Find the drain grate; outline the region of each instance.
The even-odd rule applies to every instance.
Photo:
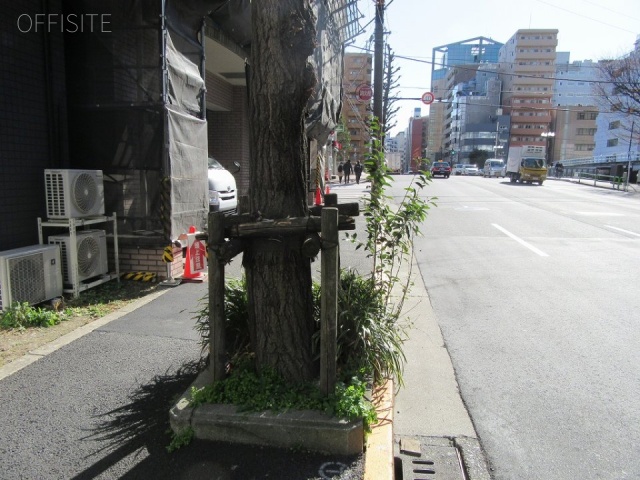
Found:
[[[398,444],[396,459],[398,466],[396,474],[396,480],[466,480],[461,468],[458,450],[448,439],[438,438],[418,438],[402,437]]]

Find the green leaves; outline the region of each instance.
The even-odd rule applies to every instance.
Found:
[[[398,205],[392,204],[392,197],[385,192],[394,182],[385,163],[381,130],[377,119],[373,118],[371,122],[369,153],[365,160],[364,165],[372,184],[370,197],[365,203],[363,215],[366,222],[366,239],[360,240],[353,234],[347,234],[347,239],[356,244],[356,249],[365,248],[368,257],[374,259],[368,287],[370,291],[368,305],[376,305],[375,316],[359,315],[361,329],[365,327],[363,323],[367,318],[371,320],[357,338],[365,343],[362,353],[376,380],[393,375],[401,385],[404,356],[402,349],[405,332],[398,324],[403,304],[411,285],[411,268],[414,237],[420,234],[420,226],[426,219],[429,209],[436,205],[433,198],[423,197],[423,191],[430,181],[427,171],[413,177],[412,183],[404,189],[404,196]]]
[[[55,311],[45,309],[32,307],[28,302],[20,303],[16,302],[11,307],[0,314],[0,328],[5,329],[23,329],[31,327],[48,327],[56,325],[67,318],[64,315]]]
[[[267,411],[281,412],[289,410],[319,410],[338,417],[353,420],[362,418],[367,430],[377,419],[374,407],[366,398],[366,384],[359,377],[352,377],[348,383],[341,382],[337,384],[335,393],[325,398],[315,384],[292,384],[281,377],[273,369],[266,369],[260,372],[254,371],[248,362],[244,362],[231,372],[228,378],[198,389],[194,387],[191,390],[191,405],[196,406],[205,403],[235,404],[240,411],[252,412]]]

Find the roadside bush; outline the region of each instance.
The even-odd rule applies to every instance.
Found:
[[[401,371],[401,365],[404,359],[401,348],[403,336],[394,319],[386,318],[383,292],[376,288],[373,278],[360,276],[354,270],[344,269],[340,273],[338,297],[337,348],[337,371],[343,381],[347,381],[354,376],[382,378],[392,373]],[[227,354],[230,364],[236,364],[240,359],[250,354],[250,342],[248,322],[246,282],[243,280],[230,279],[225,284],[225,329]],[[208,307],[208,298],[201,299],[201,308],[196,314],[196,328],[200,335],[203,353],[208,347],[209,338]],[[312,291],[314,319],[317,330],[313,337],[316,351],[319,351],[320,333],[320,307],[321,303],[320,284],[314,281]]]
[[[66,319],[64,315],[52,310],[32,307],[29,303],[25,302],[21,303],[16,302],[11,307],[0,314],[0,328],[5,329],[23,329],[31,327],[48,327],[59,324],[61,321]]]
[[[318,386],[310,383],[293,385],[285,380],[273,369],[265,369],[259,373],[255,371],[250,361],[246,358],[231,371],[227,379],[199,388],[191,387],[191,404],[195,406],[205,403],[233,404],[241,411],[251,412],[268,410],[278,412],[290,410],[316,410],[350,420],[363,419],[365,430],[370,432],[370,426],[378,420],[374,407],[365,399],[366,385],[361,379],[355,377],[337,384],[335,393],[326,397],[322,395]]]

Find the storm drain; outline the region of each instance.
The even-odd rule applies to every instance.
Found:
[[[396,458],[396,480],[465,480],[465,476],[462,470],[460,458],[458,450],[448,439],[436,438],[419,439],[410,437],[402,437],[397,445]]]

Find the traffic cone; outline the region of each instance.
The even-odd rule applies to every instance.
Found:
[[[201,241],[195,239],[195,235],[197,232],[195,226],[191,226],[189,229],[189,233],[187,236],[187,244],[185,262],[184,271],[182,279],[186,281],[204,281],[206,278],[206,274],[202,271],[205,267],[206,263],[205,256],[202,251],[203,245]]]
[[[330,194],[330,187],[328,181],[326,184],[325,191],[325,195]]]
[[[318,186],[316,190],[315,197],[315,205],[318,206],[322,204],[322,199],[321,190],[319,186]]]

